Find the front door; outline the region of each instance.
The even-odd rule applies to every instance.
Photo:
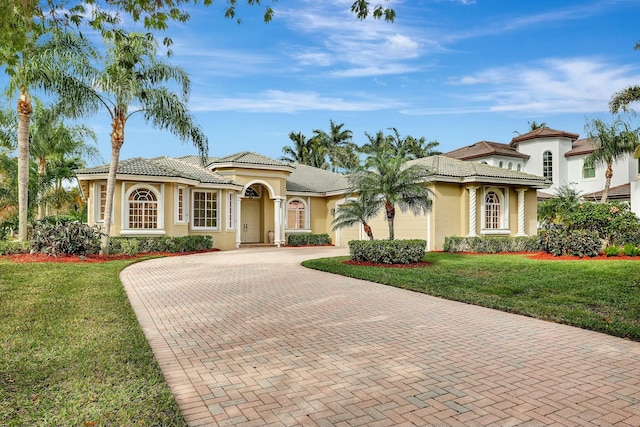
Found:
[[[243,199],[241,205],[241,221],[242,243],[256,243],[260,242],[260,199]]]

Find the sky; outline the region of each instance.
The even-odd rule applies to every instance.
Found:
[[[585,136],[585,123],[595,118],[612,121],[607,105],[615,91],[640,82],[640,52],[632,49],[640,37],[637,27],[640,16],[640,0],[391,0],[383,4],[396,10],[396,20],[392,23],[370,19],[360,22],[349,10],[352,0],[280,0],[270,4],[276,12],[271,23],[262,22],[262,6],[240,6],[237,11],[242,23],[223,18],[223,0],[219,0],[209,7],[193,6],[188,23],[171,23],[164,35],[173,38],[172,56],[164,59],[187,70],[192,80],[189,108],[208,137],[210,156],[224,156],[247,150],[275,158],[282,156],[282,147],[292,144],[289,132],[301,132],[309,138],[315,129],[329,131],[330,119],[353,132],[353,141],[360,145],[368,141],[365,135],[396,128],[401,135],[440,141],[439,151],[445,152],[483,140],[507,143],[519,132],[526,133],[531,121]],[[167,132],[158,130],[134,115],[127,125],[124,144],[120,158],[195,155],[196,149]],[[83,121],[97,131],[102,158],[89,163],[107,163],[110,157],[109,116],[105,110]],[[125,29],[143,31],[141,24],[126,24]],[[640,127],[640,117],[630,117],[633,127]]]

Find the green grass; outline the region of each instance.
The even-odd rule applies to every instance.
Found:
[[[114,261],[102,263],[33,263],[17,264],[0,259],[0,425],[15,426],[36,425],[115,426],[186,425],[138,323],[118,276],[119,272],[134,261]]]
[[[327,258],[307,261],[302,264],[307,267],[394,286],[432,295],[579,327],[640,341],[640,261],[624,260],[591,261],[587,260],[565,261],[547,261],[530,259],[523,255],[473,255],[438,253],[428,253],[425,258],[431,265],[427,267],[404,269],[347,265],[342,263],[347,257]]]

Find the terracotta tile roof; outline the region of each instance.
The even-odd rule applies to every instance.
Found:
[[[151,158],[153,159],[139,158],[135,158],[119,161],[118,166],[117,175],[123,175],[144,176],[157,177],[180,178],[198,181],[199,183],[226,184],[238,185],[233,181],[228,179],[219,174],[211,172],[202,166],[180,159],[165,157]],[[77,170],[76,174],[80,175],[103,174],[108,174],[109,170],[109,164],[95,167]]]
[[[510,145],[513,147],[519,142],[521,142],[538,138],[568,138],[572,140],[578,139],[579,135],[577,134],[568,132],[544,127],[545,128],[539,128],[530,132],[514,137],[511,141]]]
[[[495,155],[528,159],[530,156],[519,152],[510,145],[501,143],[486,141],[480,141],[475,144],[457,149],[443,154],[444,156],[461,160],[468,160]]]
[[[572,149],[565,153],[565,157],[569,157],[588,154],[592,153],[594,150],[594,148],[590,141],[592,141],[588,138],[584,138],[586,139],[581,139],[574,141],[572,145]]]
[[[409,164],[419,164],[427,167],[435,178],[441,177],[458,178],[461,180],[473,180],[481,182],[485,182],[497,179],[509,181],[514,183],[525,182],[544,188],[548,187],[544,177],[530,174],[518,171],[491,166],[485,164],[460,160],[441,155],[422,158],[410,161]]]
[[[608,193],[608,199],[615,200],[626,200],[630,199],[631,193],[631,188],[630,183],[626,183],[619,186],[611,187]],[[583,196],[586,200],[593,200],[597,201],[601,200],[603,190],[596,192],[587,194]]]
[[[291,164],[295,168],[287,180],[286,185],[287,192],[298,192],[321,193],[341,191],[346,191],[349,187],[348,178],[344,175],[301,164]]]

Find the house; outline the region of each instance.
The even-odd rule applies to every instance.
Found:
[[[205,234],[213,236],[215,246],[222,249],[238,248],[245,243],[270,243],[271,237],[275,246],[285,245],[287,236],[296,233],[328,233],[334,244],[346,246],[349,240],[366,238],[360,225],[333,232],[331,224],[337,208],[351,198],[348,181],[345,176],[305,165],[284,163],[252,152],[243,152],[226,157],[202,159],[196,156],[179,157],[135,158],[121,161],[118,166],[113,211],[112,236],[179,236]],[[434,156],[411,161],[427,168],[431,174],[426,184],[434,193],[433,207],[428,214],[416,216],[398,211],[396,218],[396,238],[421,238],[427,240],[429,250],[441,250],[446,236],[504,235],[509,236],[536,234],[536,192],[549,186],[541,176],[442,156]],[[109,164],[75,171],[83,195],[88,204],[88,222],[92,225],[103,222],[106,197],[106,183]],[[369,222],[377,238],[386,238],[388,229],[383,213]]]
[[[553,196],[560,187],[571,185],[587,199],[600,200],[604,186],[606,166],[590,167],[585,164],[585,159],[594,150],[588,139],[579,139],[579,134],[543,127],[513,138],[509,144],[483,141],[445,153],[444,156],[460,160],[486,164],[536,175],[542,175],[550,184],[549,189],[538,190],[538,198],[542,200]],[[640,184],[638,180],[639,167],[638,161],[630,154],[614,163],[609,199],[629,202],[633,211],[640,216]]]

